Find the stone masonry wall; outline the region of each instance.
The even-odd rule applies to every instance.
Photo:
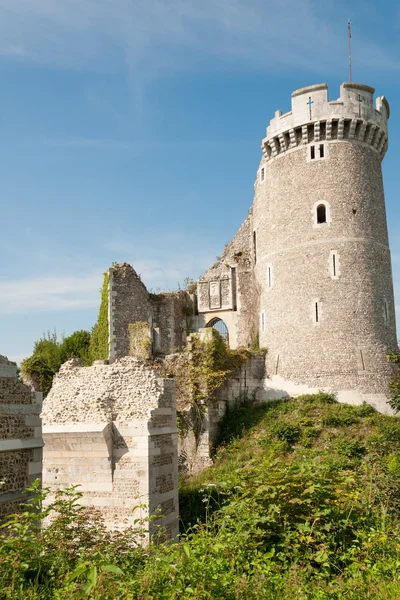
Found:
[[[244,363],[239,371],[231,375],[222,388],[218,390],[215,400],[208,405],[205,417],[202,424],[202,430],[198,440],[196,438],[191,428],[185,436],[179,438],[179,471],[194,473],[198,472],[212,464],[210,452],[217,442],[219,433],[219,426],[226,412],[228,406],[233,407],[238,402],[247,399],[258,402],[270,399],[265,390],[265,356],[260,354],[251,358]]]
[[[255,276],[260,287],[260,344],[268,348],[267,371],[269,376],[312,388],[329,390],[336,393],[341,401],[360,403],[365,400],[381,411],[387,411],[388,384],[392,377],[392,369],[386,358],[387,351],[397,348],[395,314],[390,253],[388,239],[381,162],[387,146],[388,103],[380,98],[377,111],[373,105],[373,89],[359,84],[342,84],[340,100],[329,103],[326,84],[298,90],[292,94],[292,111],[283,115],[278,110],[263,141],[264,153],[257,176],[252,217],[253,234],[256,244]],[[320,220],[317,207],[324,208],[324,217]],[[314,103],[310,112],[309,99]]]
[[[204,327],[212,318],[221,318],[228,327],[229,335],[229,342],[231,347],[244,346],[248,345],[258,330],[258,295],[254,277],[252,264],[251,217],[250,214],[244,222],[230,243],[226,246],[219,262],[215,264],[198,280],[198,307],[200,315],[199,326]]]
[[[42,393],[32,392],[29,387],[18,381],[16,377],[16,364],[9,361],[4,357],[0,355],[0,522],[9,514],[20,511],[22,501],[26,503],[26,497],[21,492],[36,479],[41,478],[42,464],[42,440],[41,421],[39,415],[41,409]]]
[[[109,269],[109,324],[110,358],[129,356],[130,352],[129,335],[129,325],[139,321],[149,323],[152,336],[152,351],[164,354],[170,354],[185,345],[187,327],[190,326],[190,313],[193,313],[193,301],[188,293],[181,290],[173,293],[155,294],[149,293],[137,274],[129,264],[125,263],[116,265]]]
[[[124,262],[109,269],[109,324],[110,358],[125,356],[129,356],[129,335],[128,328],[129,324],[139,321],[143,321],[150,322],[151,312],[151,307],[147,290],[140,278],[131,266]]]
[[[64,364],[55,379],[51,391],[45,400],[42,413],[44,442],[43,482],[53,491],[73,485],[79,485],[83,493],[82,504],[99,507],[108,527],[118,529],[133,525],[140,512],[133,509],[140,503],[148,507],[140,514],[154,515],[160,509],[163,518],[151,521],[150,536],[161,526],[167,539],[174,538],[178,532],[177,432],[174,381],[160,378],[152,369],[133,357],[125,357],[108,364],[99,360],[92,367],[83,367],[81,361],[73,359]]]

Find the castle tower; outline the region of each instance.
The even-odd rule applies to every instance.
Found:
[[[388,145],[387,124],[390,112],[387,100],[382,96],[373,104],[374,88],[356,83],[342,83],[338,101],[328,101],[328,85],[321,84],[299,89],[292,94],[292,110],[288,113],[276,112],[262,143],[263,155],[257,176],[252,217],[253,262],[256,281],[260,290],[260,345],[268,347],[267,374],[289,391],[292,382],[316,389],[329,389],[337,393],[340,401],[358,402],[365,400],[383,410],[387,409],[385,396],[391,370],[386,358],[387,350],[397,348],[394,299],[381,166]]]

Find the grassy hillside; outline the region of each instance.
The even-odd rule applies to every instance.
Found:
[[[163,599],[280,600],[364,599],[399,600],[400,593],[400,420],[378,414],[368,406],[354,407],[338,404],[331,396],[320,394],[255,406],[245,404],[229,412],[222,427],[220,447],[216,454],[215,465],[194,478],[188,478],[181,482],[180,500],[184,534],[179,543],[142,550],[131,546],[128,539],[105,537],[99,519],[90,534],[81,526],[86,513],[80,513],[78,524],[70,518],[68,527],[61,521],[33,542],[40,558],[32,565],[32,539],[16,552],[4,545],[0,557],[0,586],[5,598],[42,598]],[[64,547],[69,538],[75,541]]]

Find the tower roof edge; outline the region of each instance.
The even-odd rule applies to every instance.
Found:
[[[321,90],[328,90],[328,84],[324,83],[319,83],[321,84],[316,84],[297,89],[293,93],[292,91],[291,97],[293,98],[297,96]]]

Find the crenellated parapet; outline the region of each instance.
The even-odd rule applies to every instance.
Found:
[[[300,146],[315,142],[352,140],[370,145],[383,159],[388,146],[388,134],[387,124],[390,114],[389,104],[384,96],[377,98],[374,107],[374,88],[363,84],[349,82],[341,84],[339,100],[328,101],[328,84],[319,84],[299,89],[292,93],[292,111],[283,115],[281,110],[276,112],[267,129],[266,136],[261,144],[264,155],[264,160],[268,161]]]

